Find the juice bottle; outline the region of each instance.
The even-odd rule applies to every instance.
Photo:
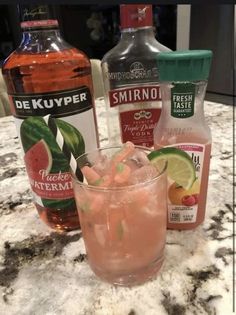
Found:
[[[186,189],[169,179],[168,186],[168,216],[167,227],[171,229],[191,229],[196,227],[204,221],[205,214],[211,147],[211,132],[205,120],[204,115],[203,105],[212,56],[212,52],[207,50],[190,50],[188,51],[181,51],[164,53],[160,53],[157,57],[160,74],[162,102],[162,111],[160,119],[154,130],[154,148],[159,149],[162,147],[173,147],[185,151],[191,158],[194,165],[195,172],[191,186]]]
[[[3,74],[7,87],[12,112],[14,116],[17,129],[24,153],[24,159],[32,190],[35,205],[42,220],[51,227],[60,230],[71,230],[79,227],[79,221],[74,196],[69,164],[63,152],[64,144],[62,148],[59,147],[50,129],[42,117],[51,114],[64,137],[65,144],[76,158],[87,150],[92,150],[98,146],[98,135],[96,125],[90,61],[85,54],[64,41],[58,28],[58,23],[50,5],[21,5],[21,26],[23,33],[21,45],[5,60],[3,67]]]

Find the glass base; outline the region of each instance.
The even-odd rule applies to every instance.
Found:
[[[91,266],[91,268],[96,275],[97,276],[102,280],[111,284],[119,286],[128,286],[126,287],[132,286],[139,285],[156,277],[163,263],[164,259],[163,255],[161,258],[159,258],[153,262],[149,265],[137,270],[130,272],[131,271],[122,272],[116,273],[118,272],[105,272],[93,266]]]

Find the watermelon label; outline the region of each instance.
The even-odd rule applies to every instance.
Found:
[[[24,158],[27,171],[32,190],[35,203],[43,207],[58,210],[65,209],[69,211],[76,211],[70,167],[69,163],[60,146],[58,145],[57,140],[43,118],[43,116],[50,114],[55,120],[56,127],[60,130],[64,142],[69,151],[76,158],[86,151],[90,151],[96,148],[98,144],[97,138],[95,114],[91,94],[88,87],[80,87],[77,89],[38,94],[11,95],[10,98],[17,129],[24,152]]]
[[[73,198],[74,196],[71,176],[70,172],[64,173],[59,172],[58,174],[47,174],[46,170],[42,169],[37,173],[30,174],[30,182],[32,190],[36,193],[39,197],[49,199],[64,199]]]
[[[31,116],[43,116],[51,113],[55,117],[64,117],[70,115],[78,114],[88,110],[92,108],[93,106],[91,94],[89,88],[83,85],[81,88],[75,89],[66,90],[58,92],[45,93],[35,94],[10,95],[10,100],[13,111],[15,117],[21,118],[25,118]]]
[[[42,139],[30,148],[26,153],[24,157],[25,162],[27,171],[30,181],[31,187],[33,191],[37,196],[41,198],[52,199],[64,199],[73,198],[73,191],[72,180],[70,172],[50,173],[53,164],[52,155],[50,150],[46,142]]]

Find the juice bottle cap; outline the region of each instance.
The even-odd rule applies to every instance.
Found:
[[[159,71],[159,76],[160,81],[178,82],[199,81],[208,79],[211,64],[212,56],[212,51],[208,50],[188,50],[184,51],[162,52],[157,55],[157,64]]]
[[[120,15],[121,27],[122,29],[127,28],[138,28],[148,26],[153,26],[152,5],[144,4],[128,4],[130,5],[123,4],[125,5],[120,5]]]

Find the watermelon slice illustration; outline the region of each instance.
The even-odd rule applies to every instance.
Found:
[[[52,158],[52,162],[51,173],[68,172],[70,168],[67,160],[57,143],[55,137],[46,124],[43,118],[35,116],[36,117],[29,117],[22,122],[20,132],[21,140],[23,148],[25,153],[32,149],[33,146],[43,139],[50,151]],[[73,154],[76,158],[85,152],[85,145],[83,137],[79,130],[72,125],[67,122],[57,118],[56,123],[62,134],[69,149]],[[41,153],[39,156],[41,157]]]
[[[42,176],[37,172],[42,169],[46,169],[45,173],[58,174],[59,172],[64,173],[70,172],[70,166],[63,152],[57,143],[53,134],[41,116],[32,116],[25,119],[22,123],[20,129],[20,135],[22,144],[25,154],[25,162],[27,171],[29,178],[41,182]],[[83,137],[79,130],[69,123],[61,119],[55,118],[57,126],[60,130],[69,149],[76,158],[85,152],[85,145]],[[52,199],[42,198],[42,202],[44,207],[52,209],[72,211],[73,213],[76,207],[74,198],[63,199],[51,198]]]
[[[46,142],[43,139],[39,141],[29,149],[26,153],[24,157],[25,162],[27,171],[29,175],[33,173],[37,173],[41,170],[46,170],[47,175],[50,171],[52,166],[52,157],[51,152]]]

